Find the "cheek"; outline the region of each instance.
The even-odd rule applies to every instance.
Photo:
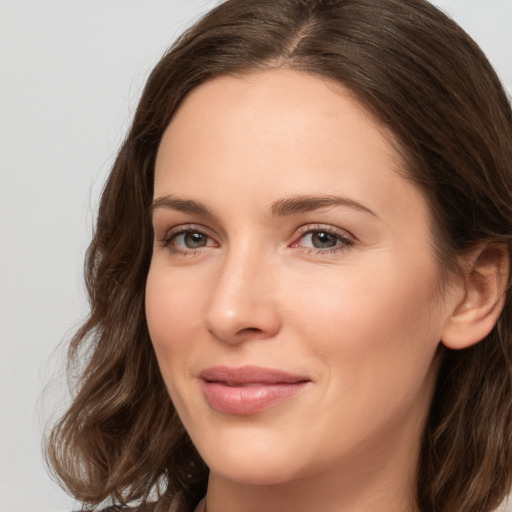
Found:
[[[380,439],[391,432],[418,432],[430,403],[437,373],[435,359],[439,338],[439,324],[436,315],[436,282],[425,273],[411,273],[406,276],[402,272],[393,272],[390,266],[385,274],[347,272],[342,280],[320,283],[329,287],[310,287],[309,297],[297,294],[293,298],[295,310],[303,313],[294,319],[303,341],[309,345],[309,358],[316,363],[322,390],[315,404],[316,420],[310,423],[310,431],[320,439],[330,439],[330,450],[345,450],[354,439]],[[328,448],[323,455],[329,459],[330,453]],[[314,448],[322,452],[325,446]]]
[[[183,361],[194,348],[194,343],[190,342],[197,337],[198,320],[201,316],[201,300],[197,292],[200,288],[195,287],[188,283],[180,283],[179,276],[175,276],[170,272],[161,272],[156,269],[152,268],[148,275],[146,287],[146,314],[149,332],[164,379],[169,386],[168,377],[174,374],[179,367],[183,367]],[[182,292],[189,289],[187,293]]]
[[[331,384],[336,383],[335,388],[342,388],[358,396],[366,388],[368,396],[382,396],[381,392],[404,393],[406,387],[418,389],[429,370],[440,340],[443,315],[437,313],[437,287],[434,268],[430,265],[398,263],[366,267],[368,271],[352,268],[345,268],[329,276],[317,275],[314,284],[305,278],[299,287],[303,293],[291,293],[287,300],[288,314],[300,335],[322,361],[325,371],[329,373]]]
[[[434,319],[435,305],[437,298],[437,289],[434,273],[430,267],[411,265],[407,268],[398,263],[391,265],[384,261],[379,265],[359,265],[358,268],[349,266],[328,272],[305,273],[299,280],[296,276],[288,281],[293,282],[285,301],[286,315],[295,317],[295,322],[300,322],[303,327],[309,330],[326,331],[343,339],[350,345],[352,340],[358,346],[365,337],[365,333],[375,332],[380,344],[385,345],[392,340],[379,334],[394,332],[397,342],[405,334],[421,333]],[[377,341],[373,336],[369,336],[367,342]]]

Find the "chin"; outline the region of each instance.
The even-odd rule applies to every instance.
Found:
[[[200,454],[212,473],[232,482],[249,485],[278,485],[296,479],[304,472],[298,457],[290,456],[291,453],[300,454],[298,449],[290,450],[286,443],[282,441],[258,438],[256,434],[248,436],[227,436],[216,440],[215,444],[211,443],[200,443],[196,445]]]
[[[298,476],[294,470],[290,467],[290,460],[282,464],[260,458],[256,460],[247,458],[238,457],[233,460],[218,460],[208,464],[212,473],[234,483],[245,485],[264,486],[269,486],[282,484],[296,479]]]

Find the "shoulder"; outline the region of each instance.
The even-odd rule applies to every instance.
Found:
[[[107,507],[96,510],[93,512],[154,512],[157,503],[153,502],[150,502],[141,507],[133,506],[116,505],[112,505]],[[205,502],[204,497],[196,507],[193,512],[204,512],[205,508]],[[72,512],[81,512],[80,510],[76,510]]]
[[[139,510],[140,509],[131,507],[118,505],[114,505],[104,508],[100,508],[102,509],[95,510],[95,512],[139,512]],[[75,510],[72,512],[82,512],[79,510]]]
[[[119,505],[114,505],[103,508],[94,512],[153,512],[154,508],[154,504],[147,504],[143,508],[127,506]],[[74,512],[79,512],[78,510]]]

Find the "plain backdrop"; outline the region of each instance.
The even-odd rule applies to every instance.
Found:
[[[78,507],[46,474],[41,453],[42,431],[66,401],[64,370],[65,342],[87,312],[82,277],[83,255],[91,234],[99,192],[128,126],[146,77],[163,52],[183,29],[217,1],[199,0],[0,0],[0,343],[0,512],[66,512]],[[512,92],[512,0],[436,0],[436,4],[448,12],[477,40],[494,64],[508,89]]]

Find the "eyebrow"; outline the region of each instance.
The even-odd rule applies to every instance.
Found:
[[[352,208],[369,214],[377,218],[377,214],[367,207],[354,200],[342,196],[326,195],[299,195],[282,198],[273,203],[270,209],[272,216],[284,216],[311,211],[326,207],[337,206],[342,206]],[[150,209],[151,214],[160,209],[168,209],[210,217],[214,216],[210,210],[202,203],[194,200],[179,198],[171,195],[167,195],[155,199]]]
[[[189,213],[212,217],[212,214],[204,204],[193,200],[178,198],[170,195],[157,198],[151,205],[150,212],[152,214],[159,209],[169,209]]]
[[[313,195],[300,195],[280,199],[273,203],[271,210],[272,214],[276,216],[281,216],[292,215],[298,213],[307,212],[326,207],[335,206],[340,206],[349,207],[369,214],[378,218],[377,214],[367,207],[352,199],[340,196],[328,195],[323,195],[319,196]]]

